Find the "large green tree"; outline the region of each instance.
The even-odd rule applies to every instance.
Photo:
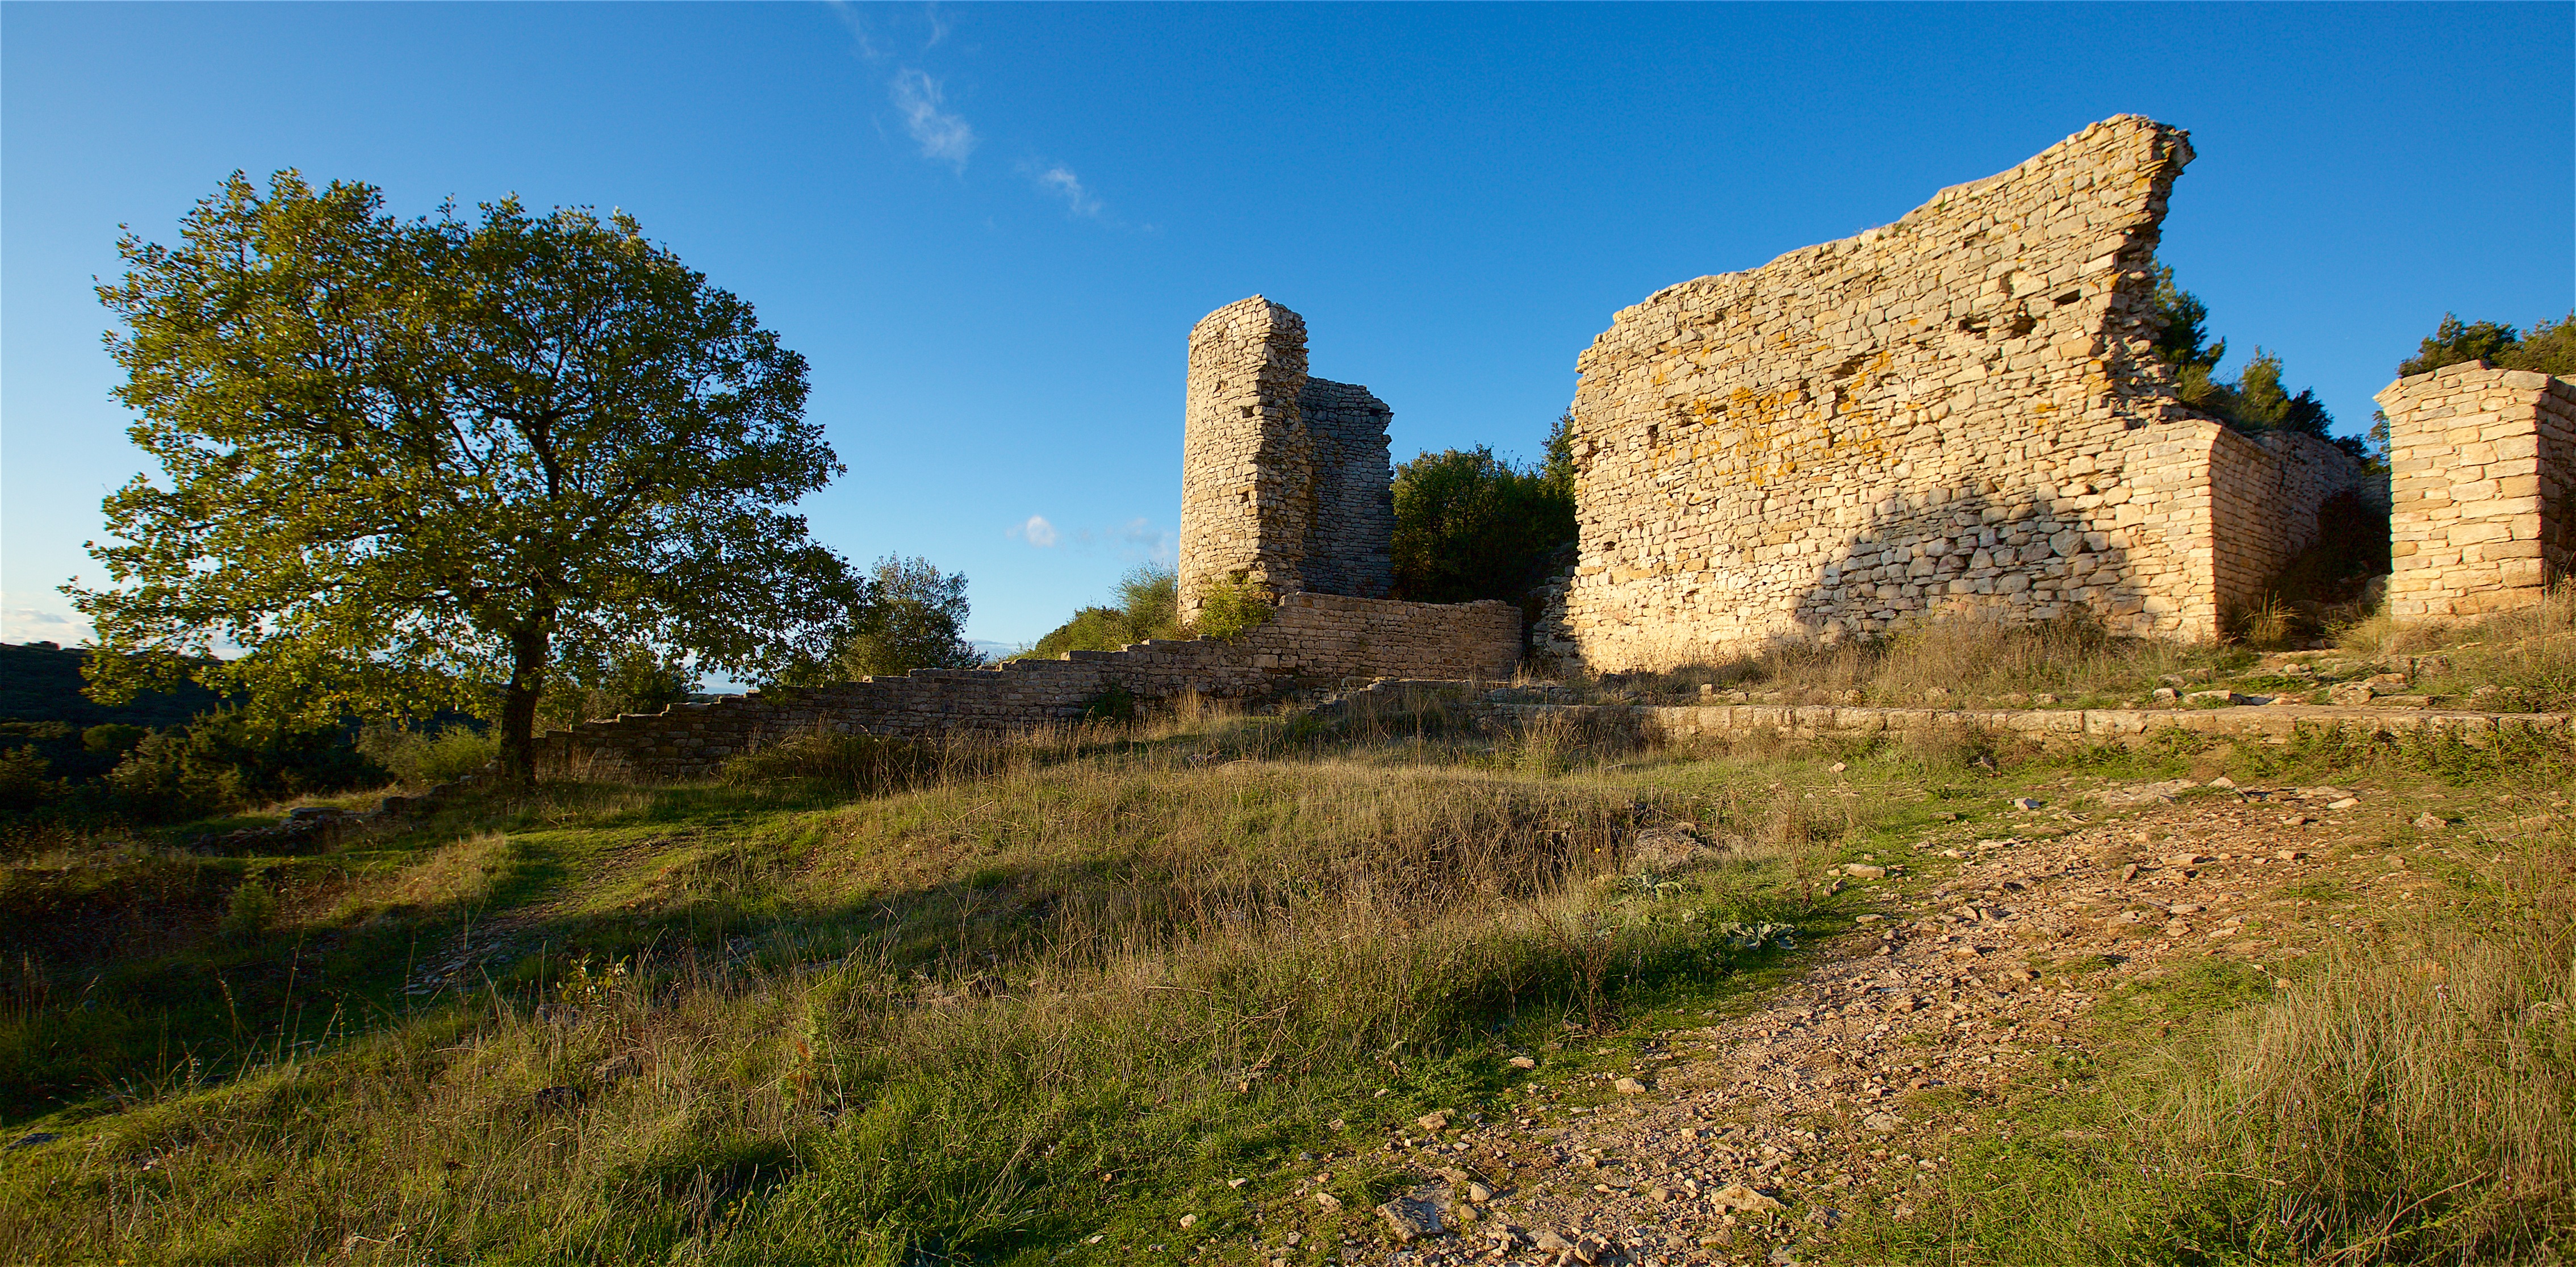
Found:
[[[1549,461],[1524,471],[1484,447],[1423,453],[1396,469],[1393,487],[1395,521],[1392,548],[1395,596],[1417,602],[1463,602],[1484,599],[1515,600],[1540,580],[1553,555],[1576,538],[1568,419],[1561,419],[1549,442]]]
[[[127,377],[116,396],[139,415],[130,437],[161,466],[106,498],[111,543],[90,545],[109,577],[100,589],[67,587],[109,653],[89,657],[94,693],[109,701],[189,675],[283,718],[415,717],[459,707],[498,718],[504,769],[531,778],[531,729],[549,682],[645,656],[758,679],[829,653],[834,618],[855,604],[860,586],[785,508],[844,469],[804,411],[806,366],[738,300],[645,238],[633,218],[568,208],[534,216],[513,199],[406,221],[385,213],[376,188],[335,182],[317,191],[290,170],[261,188],[237,173],[185,218],[176,247],[123,238],[124,278],[98,292],[125,325],[107,343]]]
[[[924,558],[903,559],[889,554],[876,563],[868,580],[866,602],[852,614],[834,658],[835,679],[902,674],[918,668],[976,668],[986,660],[964,635],[970,612],[965,575],[942,572]]]

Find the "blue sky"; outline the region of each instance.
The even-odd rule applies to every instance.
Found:
[[[1176,522],[1186,331],[1202,313],[1259,291],[1307,316],[1315,373],[1368,385],[1393,407],[1396,454],[1483,443],[1527,457],[1573,395],[1575,356],[1618,310],[1665,286],[1892,221],[1942,187],[1998,172],[2104,116],[2139,112],[2191,130],[2199,157],[2179,181],[2160,254],[2207,303],[2236,369],[2258,344],[2282,354],[2292,386],[2315,385],[2347,432],[2368,426],[2371,396],[2446,310],[2526,325],[2576,308],[2576,6],[1516,6],[136,5],[0,4],[0,640],[80,639],[54,586],[96,573],[80,546],[101,531],[98,499],[143,467],[124,437],[91,279],[114,275],[119,224],[158,240],[231,169],[370,181],[405,215],[517,193],[531,203],[622,207],[811,360],[811,406],[851,471],[804,506],[820,539],[856,559],[915,553],[970,576],[977,638],[1033,640],[1140,560],[1168,556]]]

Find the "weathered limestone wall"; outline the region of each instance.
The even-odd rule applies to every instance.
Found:
[[[1390,592],[1393,517],[1387,427],[1392,411],[1364,388],[1309,377],[1304,319],[1259,295],[1210,312],[1192,331],[1186,403],[1182,511],[1178,570],[1184,617],[1196,617],[1205,586],[1240,579],[1269,596],[1305,591],[1375,598]]]
[[[2552,581],[2576,575],[2576,381],[2527,371],[2503,370],[2475,361],[2397,380],[2375,397],[2389,421],[2393,568],[2387,611],[2401,621],[2471,615],[2535,604]]]
[[[1304,321],[1295,313],[1256,295],[1210,312],[1191,330],[1187,382],[1178,576],[1184,618],[1195,618],[1206,585],[1237,577],[1271,594],[1296,590],[1312,519],[1313,447],[1300,419],[1298,399],[1307,379]]]
[[[1301,566],[1301,587],[1307,591],[1373,598],[1386,597],[1392,582],[1391,544],[1394,525],[1390,439],[1391,409],[1363,387],[1310,377],[1299,394],[1300,414],[1315,456],[1315,504]]]
[[[2185,132],[2126,115],[2097,124],[2002,174],[1945,191],[1892,225],[1786,255],[1757,270],[1686,281],[1624,311],[1579,359],[1574,433],[1581,556],[1566,598],[1567,622],[1588,663],[1603,670],[1648,667],[1752,649],[1778,638],[1838,638],[1958,609],[2041,620],[2084,606],[2123,632],[2205,637],[2314,531],[2316,503],[2361,475],[2345,454],[2287,438],[2247,439],[2179,404],[2168,367],[2152,355],[2154,250],[2171,183],[2192,155]]]
[[[2326,440],[2295,432],[2272,432],[2251,436],[2220,426],[2212,444],[2209,477],[2215,592],[2221,611],[2247,609],[2265,598],[2268,585],[2297,555],[2319,540],[2319,509],[2331,497],[2346,490],[2363,491],[2364,471],[2350,455]]]
[[[1090,703],[1117,686],[1142,699],[1168,699],[1190,691],[1211,698],[1260,698],[1304,684],[1334,684],[1348,678],[1406,677],[1506,680],[1516,669],[1522,644],[1518,609],[1498,601],[1441,606],[1296,592],[1282,597],[1271,621],[1233,641],[1153,641],[1116,652],[1073,652],[1058,660],[1017,660],[989,670],[927,670],[818,688],[774,690],[591,723],[538,737],[539,772],[549,777],[659,780],[704,777],[730,757],[791,736],[824,731],[928,738],[963,731],[1006,732],[1079,717]]]

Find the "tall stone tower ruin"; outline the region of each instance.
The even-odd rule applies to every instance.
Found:
[[[1391,588],[1392,478],[1387,430],[1392,411],[1364,388],[1308,376],[1305,325],[1300,315],[1257,295],[1215,310],[1191,331],[1186,399],[1183,490],[1178,572],[1183,616],[1196,618],[1209,585],[1240,582],[1271,600],[1297,591],[1382,599]]]

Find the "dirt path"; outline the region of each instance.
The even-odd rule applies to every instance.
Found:
[[[2321,932],[2327,917],[2293,890],[2332,865],[2352,884],[2357,860],[2321,857],[2364,827],[2412,817],[2425,806],[2386,804],[2341,788],[2211,788],[2180,782],[2083,788],[2083,809],[2042,806],[2017,813],[2011,837],[1981,839],[1962,826],[1918,844],[1914,857],[1881,861],[1921,869],[1928,854],[1960,860],[1931,887],[1863,879],[1887,897],[1876,943],[1851,937],[1751,1015],[1668,1035],[1630,1068],[1619,1099],[1591,1110],[1553,1107],[1538,1095],[1515,1117],[1391,1145],[1430,1179],[1412,1196],[1442,1216],[1443,1235],[1345,1244],[1343,1259],[1425,1267],[1470,1263],[1792,1263],[1807,1238],[1839,1221],[1864,1190],[1901,1219],[1923,1185],[1936,1181],[1963,1126],[1924,1107],[1915,1092],[1954,1087],[1981,1099],[2085,1049],[2088,1011],[2119,985],[2170,970],[2187,957],[2224,956],[2273,970]],[[2353,885],[2396,900],[2423,878],[2398,867]]]

